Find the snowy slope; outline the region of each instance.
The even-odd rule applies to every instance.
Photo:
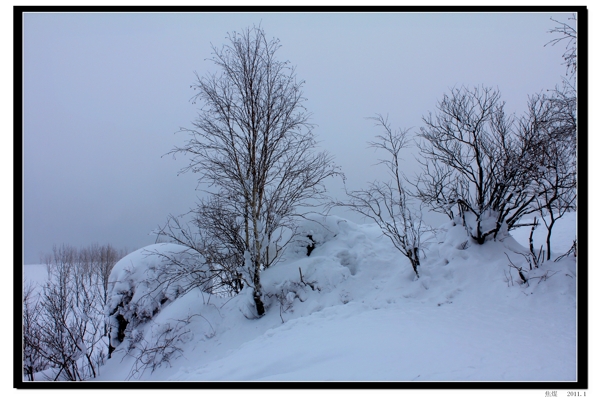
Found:
[[[171,359],[152,372],[126,352],[126,342],[121,345],[102,369],[99,380],[241,381],[576,381],[576,263],[574,257],[567,257],[556,263],[547,261],[540,270],[528,271],[529,285],[521,284],[516,269],[510,269],[507,254],[516,265],[526,266],[524,258],[514,252],[525,252],[529,231],[518,232],[501,242],[491,242],[481,246],[469,243],[462,227],[447,224],[431,237],[418,281],[410,266],[374,225],[361,225],[330,216],[324,223],[328,230],[316,226],[310,227],[319,245],[308,258],[302,248],[289,252],[286,261],[264,272],[262,278],[267,297],[268,312],[260,319],[248,319],[252,305],[249,294],[242,294],[232,299],[211,298],[197,289],[164,306],[150,323],[139,327],[144,343],[154,343],[167,326],[180,326],[182,334]],[[568,250],[575,236],[575,215],[570,215],[557,223],[554,244],[556,252]],[[180,322],[191,316],[190,325]]]

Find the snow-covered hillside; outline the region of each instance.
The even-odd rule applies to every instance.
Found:
[[[517,253],[527,253],[529,230],[525,228],[500,241],[477,245],[468,240],[463,227],[448,223],[427,237],[427,245],[418,280],[408,262],[372,224],[360,224],[329,216],[322,225],[308,226],[318,245],[309,257],[301,246],[288,252],[285,261],[263,272],[262,279],[268,311],[261,319],[249,319],[253,305],[251,294],[243,292],[232,299],[210,296],[197,289],[162,305],[152,320],[135,328],[135,347],[128,336],[100,371],[100,381],[147,380],[174,381],[562,381],[577,381],[577,350],[576,307],[577,279],[576,257],[570,256],[530,271],[524,257]],[[553,244],[555,257],[567,251],[576,235],[575,213],[556,222]],[[147,263],[140,251],[119,262],[113,271],[114,277],[133,265]],[[517,266],[521,266],[528,282],[523,284],[516,269],[510,267],[509,259]],[[546,234],[536,229],[536,240],[542,244]]]

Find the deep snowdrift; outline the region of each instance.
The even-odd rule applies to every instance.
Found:
[[[285,261],[262,273],[262,281],[266,297],[267,312],[261,319],[251,319],[253,303],[250,294],[244,292],[233,298],[210,296],[198,289],[159,304],[152,319],[135,327],[117,348],[102,369],[98,380],[229,381],[572,381],[577,380],[576,357],[577,340],[576,323],[576,257],[570,256],[531,271],[521,253],[527,253],[528,228],[517,232],[501,241],[489,242],[481,246],[469,241],[463,228],[448,223],[427,237],[427,247],[418,280],[409,264],[375,225],[354,223],[335,217],[328,217],[320,223],[305,227],[318,244],[309,257],[301,244],[289,250]],[[142,272],[161,260],[151,262],[139,251],[129,255],[115,266],[112,277],[123,277],[123,271],[137,265],[137,282],[118,282],[114,288],[131,288],[144,280]],[[553,242],[555,257],[567,251],[575,238],[575,213],[557,222]],[[529,282],[523,285],[516,269],[509,267],[509,259],[522,268]],[[541,228],[536,231],[536,242],[543,243],[546,235]]]
[[[149,323],[139,326],[138,339],[148,349],[164,340],[165,325],[172,328],[174,339],[170,359],[161,361],[159,352],[152,353],[153,361],[144,370],[144,356],[134,349],[127,354],[127,338],[102,369],[100,380],[257,381],[576,381],[576,259],[570,255],[557,262],[546,262],[540,269],[529,271],[524,257],[516,253],[525,253],[529,230],[516,231],[513,237],[479,246],[470,242],[461,226],[445,225],[428,237],[428,245],[421,269],[421,278],[417,280],[408,262],[390,244],[374,224],[359,225],[336,217],[328,217],[324,222],[325,229],[317,224],[308,227],[318,245],[308,258],[302,246],[289,251],[286,261],[264,272],[261,279],[267,296],[268,312],[260,319],[249,319],[253,305],[249,294],[223,299],[194,290],[164,306]],[[568,250],[575,236],[575,214],[558,221],[553,242],[556,256]],[[523,285],[516,269],[510,268],[507,255],[515,265],[524,267],[529,282]],[[539,228],[535,239],[542,244],[545,235]],[[161,364],[152,372],[151,365]]]

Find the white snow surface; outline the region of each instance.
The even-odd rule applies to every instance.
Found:
[[[255,320],[250,290],[232,298],[211,296],[197,289],[166,303],[150,321],[137,327],[137,333],[147,344],[156,341],[166,326],[183,326],[175,355],[155,370],[141,368],[127,351],[127,338],[102,368],[98,381],[142,380],[163,381],[500,381],[573,381],[577,379],[577,343],[576,316],[577,264],[574,256],[544,263],[541,268],[530,271],[522,254],[527,252],[529,228],[517,230],[502,240],[478,245],[469,240],[463,227],[448,223],[426,238],[427,245],[418,280],[408,261],[391,244],[376,225],[355,223],[336,217],[327,217],[321,223],[306,227],[318,244],[309,257],[300,245],[288,252],[285,259],[261,274],[267,313]],[[574,212],[559,220],[554,229],[553,244],[556,257],[569,249],[576,234]],[[119,274],[123,265],[138,266],[149,265],[139,250],[116,265],[113,275]],[[509,267],[508,256],[515,265],[523,267],[529,282],[523,285],[516,270]],[[536,243],[543,243],[546,235],[536,230]],[[190,325],[184,326],[179,322],[191,316]],[[24,275],[36,268],[25,266]]]

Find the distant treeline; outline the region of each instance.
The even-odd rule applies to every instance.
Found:
[[[119,250],[109,244],[104,245],[94,244],[80,249],[65,244],[54,247],[52,253],[42,258],[48,272],[48,280],[40,289],[30,282],[24,282],[23,299],[23,369],[24,379],[35,380],[37,373],[42,372],[42,380],[85,380],[97,376],[99,367],[104,364],[108,353],[108,332],[104,312],[108,299],[108,280],[113,267],[128,252],[124,249]]]

